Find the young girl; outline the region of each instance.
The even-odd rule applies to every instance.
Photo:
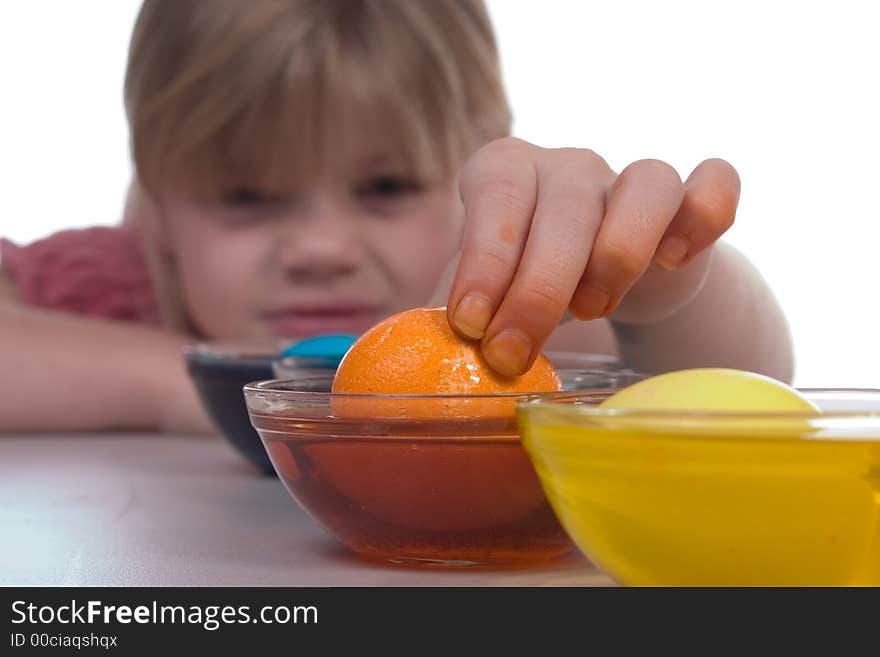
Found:
[[[184,369],[179,348],[191,340],[302,337],[321,332],[360,332],[397,310],[424,305],[447,305],[451,325],[462,335],[479,341],[487,361],[502,374],[521,374],[544,347],[618,354],[639,371],[655,371],[698,366],[739,367],[790,381],[793,355],[785,319],[765,283],[744,257],[717,240],[733,222],[740,189],[736,171],[722,160],[705,160],[683,183],[671,166],[656,160],[636,161],[617,174],[595,152],[578,149],[546,150],[509,136],[510,122],[492,29],[480,0],[279,0],[203,2],[199,0],[146,0],[132,37],[125,92],[136,174],[121,227],[64,232],[24,248],[3,242],[0,289],[0,430],[85,430],[115,427],[187,431],[210,430]]]

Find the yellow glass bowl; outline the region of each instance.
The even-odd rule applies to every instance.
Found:
[[[643,411],[599,409],[598,404],[618,390],[561,393],[518,405],[517,414],[523,442],[557,518],[582,552],[619,584],[635,586],[880,586],[880,390],[800,390],[821,409],[821,413]]]

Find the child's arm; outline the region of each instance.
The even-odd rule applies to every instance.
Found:
[[[205,432],[210,430],[210,422],[201,407],[188,377],[180,350],[186,339],[155,329],[63,314],[18,305],[13,284],[0,272],[0,431],[63,431],[117,429],[165,430],[183,432]]]
[[[644,323],[616,320],[617,312],[610,316],[624,360],[636,370],[655,373],[692,367],[728,367],[758,372],[791,384],[794,372],[794,358],[789,327],[783,312],[761,275],[743,255],[728,244],[718,241],[706,256],[710,261],[704,283],[691,301],[665,318]],[[655,274],[663,278],[675,274],[658,269]],[[625,312],[624,301],[619,309]]]
[[[748,262],[729,247],[716,244],[733,222],[739,197],[739,175],[722,160],[705,160],[683,183],[673,168],[658,160],[639,160],[616,175],[602,158],[590,151],[574,149],[542,149],[517,139],[503,139],[485,146],[465,166],[460,184],[467,219],[461,257],[447,302],[450,322],[464,336],[481,339],[483,354],[493,367],[505,374],[520,374],[531,363],[567,311],[585,321],[584,334],[594,333],[597,320],[611,320],[622,355],[637,369],[653,371],[715,365],[749,369],[790,381],[792,373],[791,339],[784,317],[770,290]],[[583,350],[592,351],[594,346],[585,338]]]

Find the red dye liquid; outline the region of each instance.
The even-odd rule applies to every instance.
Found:
[[[555,518],[511,420],[479,421],[480,436],[471,435],[475,422],[452,420],[383,420],[381,429],[386,435],[364,436],[364,421],[348,426],[341,418],[308,420],[254,415],[253,420],[288,491],[312,517],[349,548],[363,556],[398,563],[463,566],[524,565],[548,562],[571,552],[575,548]]]

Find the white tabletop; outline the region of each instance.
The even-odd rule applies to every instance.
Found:
[[[0,435],[0,585],[61,586],[610,586],[613,582],[578,556],[550,567],[502,571],[418,569],[377,565],[358,559],[341,546],[297,506],[278,479],[259,474],[220,438],[143,434]]]

